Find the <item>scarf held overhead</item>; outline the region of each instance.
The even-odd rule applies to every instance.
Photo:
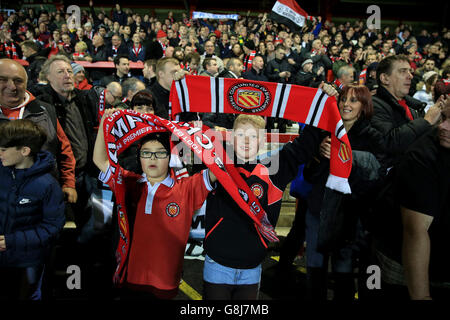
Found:
[[[202,128],[192,127],[188,124],[165,119],[149,114],[144,115],[130,110],[116,112],[104,121],[104,132],[106,148],[110,165],[109,174],[113,176],[114,190],[118,207],[119,241],[116,252],[117,268],[114,277],[114,283],[122,283],[126,273],[126,264],[130,243],[130,233],[128,221],[122,173],[118,163],[118,156],[132,144],[150,133],[159,132],[170,132],[186,145],[207,165],[237,204],[253,221],[259,233],[270,241],[278,241],[274,228],[270,224],[266,213],[253,193],[245,182],[224,151],[220,140],[215,136],[211,136],[206,126]]]
[[[295,85],[238,79],[218,78],[188,75],[181,80],[173,82],[170,94],[171,117],[183,112],[218,113],[239,113],[281,118],[303,123],[331,132],[331,146],[330,173],[326,186],[330,188],[347,194],[351,193],[348,181],[352,165],[352,156],[350,144],[334,97],[330,97],[320,89],[299,86]]]

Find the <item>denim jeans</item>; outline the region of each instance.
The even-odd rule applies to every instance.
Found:
[[[252,284],[256,284],[260,282],[262,269],[261,264],[254,268],[250,269],[237,269],[224,266],[216,262],[207,255],[206,254],[205,259],[203,274],[203,279],[208,282],[218,284],[243,285]]]

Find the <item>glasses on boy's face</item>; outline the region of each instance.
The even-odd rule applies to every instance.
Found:
[[[146,159],[152,159],[154,154],[154,158],[159,159],[164,159],[168,157],[169,155],[170,154],[166,151],[158,151],[154,152],[144,150],[140,151],[140,157]]]

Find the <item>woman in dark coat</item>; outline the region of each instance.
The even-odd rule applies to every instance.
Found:
[[[338,106],[351,145],[353,161],[352,171],[349,180],[353,194],[343,196],[341,201],[338,219],[334,220],[333,230],[337,230],[332,241],[332,247],[320,247],[323,234],[319,235],[319,230],[330,226],[325,225],[327,221],[321,217],[325,187],[329,171],[330,145],[331,140],[327,135],[320,145],[318,155],[306,169],[304,173],[306,180],[314,185],[308,199],[308,210],[306,216],[306,231],[307,281],[309,297],[313,299],[327,299],[327,281],[328,257],[331,256],[333,265],[333,272],[335,279],[334,298],[338,300],[351,300],[354,296],[353,263],[356,242],[366,229],[365,216],[368,206],[368,197],[377,185],[380,170],[380,166],[374,155],[380,154],[383,149],[383,138],[377,131],[370,127],[369,119],[371,118],[373,111],[371,96],[367,87],[359,85],[347,85],[343,90],[340,96]]]

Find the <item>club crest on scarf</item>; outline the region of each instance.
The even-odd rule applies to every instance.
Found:
[[[230,87],[228,94],[228,98],[231,105],[236,111],[250,113],[257,113],[265,110],[271,101],[271,97],[270,93],[268,89],[262,85],[253,83],[239,83]]]
[[[351,159],[351,152],[347,146],[343,143],[341,143],[340,146],[338,156],[341,161],[345,163]]]

